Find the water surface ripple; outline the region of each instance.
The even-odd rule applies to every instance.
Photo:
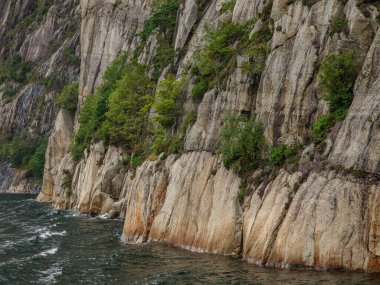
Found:
[[[140,284],[380,284],[380,275],[373,275],[358,273],[293,271],[270,269],[254,266],[235,258],[204,254],[199,254],[161,244],[126,245],[119,241],[123,224],[117,221],[108,221],[98,218],[93,218],[68,211],[57,211],[49,205],[35,202],[35,196],[27,195],[0,194],[0,284]]]

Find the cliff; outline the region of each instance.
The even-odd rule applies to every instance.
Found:
[[[81,0],[77,8],[75,1],[62,5],[77,14],[81,8],[79,101],[76,113],[61,107],[55,118],[54,126],[45,128],[46,132],[51,131],[47,148],[42,190],[37,200],[53,203],[59,209],[75,208],[82,212],[124,218],[123,241],[131,243],[163,241],[195,251],[240,255],[243,259],[256,264],[285,268],[345,269],[355,271],[380,272],[379,226],[380,222],[380,105],[380,51],[379,2],[325,0],[321,1],[246,0],[226,1],[181,1],[175,16],[175,27],[170,38],[158,28],[146,34],[146,24],[159,9],[155,1],[91,1]],[[81,114],[86,111],[86,101],[98,97],[103,82],[109,83],[105,70],[123,51],[128,51],[138,63],[146,65],[149,77],[158,84],[153,101],[159,101],[160,88],[164,88],[171,72],[179,82],[185,77],[183,96],[176,98],[180,106],[171,124],[165,126],[165,137],[183,139],[175,151],[156,152],[142,157],[143,162],[136,164],[133,158],[137,150],[116,142],[112,134],[103,141],[98,133],[77,159],[73,153],[73,146],[78,145],[81,128],[86,122]],[[229,163],[223,152],[223,135],[229,124],[228,115],[240,120],[232,134],[236,141],[250,118],[261,125],[263,146],[259,143],[261,153],[254,156],[248,153]],[[64,24],[54,19],[54,4],[34,34],[29,32],[18,51],[25,60],[40,62],[43,51],[33,48],[33,42],[41,42],[41,37],[51,38],[48,21],[59,23],[55,31]],[[223,68],[203,63],[213,51],[200,52],[214,35],[229,58]],[[153,102],[147,116],[158,130],[160,106]],[[277,146],[293,151],[280,162],[275,151]],[[164,37],[173,48],[168,60],[163,60]],[[29,121],[19,120],[13,111],[7,111],[13,124],[27,126]],[[8,29],[9,17],[3,11],[0,32]],[[204,77],[208,86],[200,96],[194,96]],[[334,105],[327,89],[334,95],[347,97]],[[142,141],[152,144],[150,135],[142,136]],[[256,144],[256,140],[244,137],[246,144]],[[114,92],[110,96],[108,108],[112,107]],[[218,22],[231,30],[218,29]],[[54,67],[55,55],[47,61]],[[128,67],[124,74],[132,73],[133,67]],[[335,75],[338,81],[328,84]],[[94,129],[94,133],[103,126],[98,124]],[[251,134],[257,127],[248,127]],[[10,169],[5,163],[0,169]],[[3,108],[11,109],[11,102]],[[112,115],[108,111],[106,121]],[[354,74],[352,82],[347,81]]]

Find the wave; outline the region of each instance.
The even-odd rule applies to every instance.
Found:
[[[56,277],[62,275],[62,267],[61,267],[58,265],[53,265],[53,266],[44,271],[40,271],[41,274],[46,275],[46,276],[40,278],[38,281],[39,284],[52,284],[56,283]]]
[[[51,249],[50,249],[42,252],[34,256],[35,257],[41,256],[45,257],[46,256],[55,254],[58,250],[58,247],[56,247]]]
[[[38,238],[42,239],[46,239],[53,236],[64,236],[68,233],[66,231],[58,232],[52,232],[48,230],[44,232],[43,232],[40,234],[39,234]]]

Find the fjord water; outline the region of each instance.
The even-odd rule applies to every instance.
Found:
[[[33,195],[0,194],[0,284],[379,284],[380,276],[356,273],[300,271],[291,271],[261,268],[235,258],[204,254],[199,254],[161,244],[127,245],[120,241],[122,222],[110,221],[77,214],[73,212],[55,210],[49,205],[36,202]]]

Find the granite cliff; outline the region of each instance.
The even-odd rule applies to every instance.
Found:
[[[77,109],[73,111],[57,107],[54,101],[58,91],[48,91],[43,84],[29,82],[10,100],[1,99],[0,133],[15,135],[15,130],[26,130],[37,138],[49,133],[42,187],[38,200],[51,203],[59,209],[74,208],[82,212],[124,219],[123,240],[129,243],[163,241],[195,251],[238,255],[249,262],[261,265],[285,268],[345,269],[355,271],[380,272],[380,24],[378,1],[339,0],[305,1],[266,0],[206,1],[185,0],[177,2],[175,28],[168,39],[173,51],[169,60],[157,62],[164,45],[160,31],[151,31],[144,39],[146,24],[164,1],[98,0],[80,0],[51,5],[40,21],[16,34],[13,46],[0,48],[3,56],[18,52],[23,60],[34,63],[33,68],[47,78],[53,72],[66,84],[79,80]],[[72,153],[72,145],[77,143],[76,134],[81,131],[80,114],[86,101],[97,93],[107,67],[124,52],[134,54],[137,62],[148,67],[148,76],[161,83],[172,73],[178,79],[187,78],[175,123],[165,128],[166,136],[182,139],[175,151],[160,152],[142,158],[141,163],[133,165],[127,146],[94,138],[77,160]],[[256,166],[246,171],[244,163],[237,170],[225,163],[221,149],[221,133],[227,124],[226,116],[251,118],[260,123],[265,146]],[[193,98],[202,71],[194,69],[200,57],[199,52],[218,23],[249,29],[247,36],[239,31],[230,41],[227,51],[239,50],[228,59],[228,66],[218,71],[216,78],[206,77],[211,82],[200,97]],[[339,67],[349,62],[356,73],[348,92],[352,97],[343,115],[334,111],[321,86],[326,58],[347,54],[354,55],[352,63],[349,56]],[[27,4],[14,0],[2,2],[0,34],[2,43],[6,43],[16,22],[30,15],[34,1]],[[5,160],[0,166],[1,187],[12,191],[33,181]],[[268,153],[277,146],[292,149],[292,156],[279,163]],[[65,47],[73,48],[81,60],[79,68],[62,61],[67,55]],[[63,34],[67,23],[76,27],[67,38]],[[325,117],[329,126],[323,129],[315,127]],[[159,111],[153,107],[147,116],[152,121]],[[41,104],[37,97],[43,97],[48,103]]]

